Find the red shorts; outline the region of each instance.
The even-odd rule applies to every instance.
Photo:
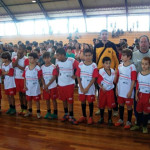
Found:
[[[68,103],[72,104],[73,103],[74,95],[74,84],[70,85],[64,86],[59,86],[59,99],[63,101],[66,101],[67,99]]]
[[[1,88],[1,83],[0,86],[0,99],[2,99]]]
[[[89,95],[79,94],[79,101],[83,102],[87,100],[89,103],[93,103],[91,102],[95,101],[95,95]]]
[[[150,97],[150,94],[141,93],[140,92],[138,96],[139,100],[137,103],[137,104],[136,108],[137,112],[141,112],[150,113],[150,105],[149,101]]]
[[[57,87],[55,88],[50,89],[47,91],[43,90],[43,99],[46,100],[51,100],[49,99],[56,100],[58,98]]]
[[[115,108],[116,104],[115,103],[114,90],[106,91],[104,93],[104,91],[100,89],[99,96],[99,108],[105,108],[106,106],[111,109],[114,108]]]
[[[16,88],[11,88],[9,89],[5,89],[5,94],[7,95],[11,95],[12,96],[16,95]]]
[[[25,93],[24,86],[24,79],[15,79],[16,87],[16,91],[19,92]]]
[[[33,101],[31,100],[37,101],[41,100],[41,95],[35,96],[28,96],[26,95],[27,102],[28,101]]]
[[[128,106],[132,106],[133,105],[133,101],[135,101],[131,98],[127,98],[119,97],[118,95],[118,104],[126,104]]]

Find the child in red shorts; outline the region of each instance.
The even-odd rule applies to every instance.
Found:
[[[103,67],[105,68],[100,69],[99,72],[99,76],[97,81],[100,87],[99,96],[99,104],[101,119],[97,122],[100,124],[104,123],[104,110],[107,105],[108,108],[108,125],[112,126],[112,109],[115,107],[116,103],[115,105],[114,88],[114,83],[116,80],[116,75],[114,70],[110,68],[111,64],[111,59],[108,57],[104,57],[102,61],[103,63]]]
[[[88,123],[89,125],[92,124],[93,124],[93,103],[95,99],[95,88],[94,81],[95,83],[97,76],[98,78],[98,71],[97,66],[96,64],[92,62],[93,54],[91,50],[90,49],[86,49],[85,51],[84,49],[84,62],[81,62],[78,67],[76,74],[78,81],[79,85],[79,89],[78,91],[79,95],[79,99],[81,102],[82,112],[83,116],[77,121],[80,123],[86,122]],[[87,120],[86,111],[86,100],[88,101],[89,105],[90,114],[89,117],[88,122],[87,122]]]
[[[122,58],[123,63],[118,66],[118,72],[117,74],[119,78],[118,81],[116,90],[116,94],[118,97],[119,110],[120,118],[116,124],[115,122],[115,126],[121,126],[123,125],[124,107],[125,103],[127,105],[128,115],[128,119],[124,127],[125,129],[129,129],[131,127],[132,123],[131,124],[132,116],[132,110],[134,94],[134,88],[135,82],[137,78],[137,76],[136,69],[134,64],[131,64],[132,55],[132,51],[130,49],[126,49],[122,51],[122,55],[121,60]]]
[[[148,127],[147,129],[148,120],[148,116],[150,113],[150,57],[144,57],[142,60],[141,67],[142,65],[142,72],[139,72],[137,79],[136,92],[136,97],[137,105],[136,109],[138,113],[137,120],[137,125],[134,126],[130,129],[133,130],[139,130],[140,128],[141,123],[143,123],[143,133],[148,133]],[[143,114],[143,119],[142,117]]]
[[[75,79],[74,72],[76,68],[77,70],[79,63],[73,58],[66,58],[66,53],[64,49],[63,48],[59,48],[56,53],[57,60],[56,63],[57,68],[59,76],[58,74],[59,95],[59,99],[63,101],[64,110],[65,114],[63,118],[62,117],[62,121],[66,121],[68,120],[73,124],[78,124],[75,118],[74,119],[73,109],[73,105],[74,89]],[[68,107],[69,109],[69,116],[68,113]]]
[[[41,118],[40,109],[40,104],[41,94],[39,80],[41,78],[42,72],[40,68],[37,64],[38,56],[36,53],[30,53],[29,56],[29,66],[26,66],[25,70],[23,74],[25,85],[24,83],[24,88],[26,92],[26,98],[28,102],[28,106],[29,108],[28,112],[23,116],[27,117],[32,115],[32,101],[33,99],[36,103],[37,107],[37,117],[38,119]]]
[[[51,59],[50,54],[49,52],[45,52],[42,57],[43,57],[43,59],[45,63],[41,68],[42,72],[42,76],[43,90],[43,99],[47,100],[46,101],[47,109],[47,113],[44,118],[46,119],[50,118],[51,119],[56,119],[58,118],[57,111],[57,101],[56,101],[58,93],[57,95],[57,89],[56,78],[58,74],[56,68],[56,66],[51,63]],[[54,112],[55,113],[51,114],[50,104],[50,100],[51,98],[53,103],[54,108]]]
[[[21,108],[21,109],[18,114],[20,115],[24,115],[27,111],[27,103],[24,87],[24,77],[22,77],[22,75],[25,69],[25,67],[29,65],[29,61],[27,57],[24,54],[26,50],[26,46],[24,44],[20,44],[22,45],[19,45],[19,49],[17,53],[17,57],[16,55],[12,60],[13,68],[14,66],[15,75],[16,91],[19,92],[19,97]]]
[[[4,85],[5,93],[7,96],[9,104],[10,107],[6,113],[7,114],[12,114],[10,115],[16,114],[15,101],[14,95],[16,94],[16,88],[14,76],[14,71],[11,60],[11,56],[8,52],[4,52],[4,54],[3,52],[1,56],[2,58],[3,63],[2,66],[2,75],[4,75]]]

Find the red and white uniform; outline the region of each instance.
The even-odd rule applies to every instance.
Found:
[[[139,99],[137,103],[137,108],[136,106],[137,112],[143,112],[150,113],[150,102],[149,104],[150,96],[150,74],[146,75],[143,75],[139,72],[137,79],[136,89],[139,91],[138,97]]]
[[[9,65],[5,66],[4,62],[2,65],[2,71],[3,69],[6,73],[8,70],[8,75],[5,75],[4,82],[4,89],[7,89],[16,88],[14,76],[14,69],[11,62]]]
[[[5,75],[4,82],[4,87],[6,96],[7,95],[15,95],[16,93],[16,86],[14,76],[14,69],[11,62],[9,65],[5,66],[4,62],[2,65],[2,70],[5,70],[3,71],[8,72],[8,75]]]
[[[72,78],[73,74],[74,76],[74,69],[77,69],[78,65],[78,60],[77,62],[74,58],[70,58],[70,57],[64,62],[58,61],[56,62],[56,66],[57,66],[59,70],[58,81],[58,85],[61,86],[65,86],[75,84],[75,80],[73,79]]]
[[[102,76],[98,79],[98,83],[102,83],[100,84],[106,89],[104,90],[108,91],[114,88],[114,82],[113,84],[115,77],[115,72],[112,68],[111,71],[111,75],[108,75],[104,68],[103,68],[99,70],[99,75]]]
[[[22,77],[24,71],[23,71],[17,67],[14,68],[15,72],[14,73],[15,79],[24,79],[23,75]],[[22,67],[28,66],[29,65],[29,61],[27,57],[25,55],[24,57],[18,60],[18,65]],[[13,62],[15,62],[17,58],[17,56],[15,56],[12,61]]]
[[[26,95],[32,97],[37,96],[41,94],[40,88],[39,79],[41,76],[42,72],[39,66],[37,64],[34,69],[30,70],[29,67],[30,66],[26,66],[25,70],[23,74],[23,76],[26,80],[26,86],[28,90],[26,91]]]
[[[57,76],[58,74],[56,68],[56,66],[52,64],[53,65],[47,66],[43,65],[41,68],[43,77],[44,80],[46,85],[49,83],[53,76]],[[43,90],[43,99],[48,100],[51,98],[53,100],[55,100],[57,97],[58,96],[57,91],[57,86],[56,79],[48,88],[49,90],[47,91]]]
[[[104,90],[100,89],[99,94],[99,108],[105,108],[106,106],[111,109],[115,107],[116,106],[115,101],[114,92],[113,88],[114,90],[114,83],[115,75],[115,71],[112,69],[110,69],[111,73],[111,75],[107,74],[107,73],[104,68],[103,68],[99,70],[99,76],[97,82],[100,86],[100,83],[104,88],[107,91],[102,91]]]
[[[94,63],[93,63],[90,65],[85,65],[82,61],[78,66],[78,68],[76,74],[79,78],[80,76],[82,86],[84,89],[88,86],[92,79],[93,78],[97,78],[98,76],[98,72],[97,65]],[[94,82],[91,87],[90,87],[88,92],[85,94],[82,93],[79,87],[78,91],[79,95],[79,100],[81,101],[86,100],[86,98],[88,99],[87,100],[91,102],[95,100],[95,87]],[[85,96],[89,96],[87,97]]]
[[[124,66],[123,63],[119,65],[118,68],[118,75],[119,77],[117,86],[118,90],[118,96],[120,97],[127,98],[127,95],[131,87],[132,80],[136,80],[137,76],[136,69],[134,64],[132,64],[128,66]],[[134,97],[134,90],[133,90],[131,98],[133,99]]]
[[[57,74],[56,66],[52,64],[53,65],[47,66],[43,65],[41,68],[43,77],[44,80],[46,85],[49,83],[53,76],[57,76],[58,72]],[[56,88],[57,87],[56,80],[47,88],[49,89]]]
[[[57,61],[56,60],[56,65],[59,71],[58,79],[59,91],[59,99],[63,100],[61,101],[66,101],[67,99],[68,103],[73,103],[74,88],[75,80],[71,78],[74,74],[74,69],[77,69],[78,67],[78,63],[79,65],[78,60],[77,62],[74,58],[70,58],[69,56],[65,62]]]

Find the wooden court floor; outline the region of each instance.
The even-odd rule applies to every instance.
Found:
[[[36,110],[35,103],[33,103],[33,117],[25,118],[16,114],[15,116],[11,116],[4,114],[8,107],[8,103],[5,94],[4,96],[4,91],[2,91],[3,95],[2,104],[2,108],[3,112],[0,116],[0,150],[142,150],[150,150],[150,134],[143,134],[140,132],[132,132],[128,130],[124,130],[123,127],[113,127],[115,126],[110,127],[106,124],[102,125],[98,125],[96,122],[98,121],[99,117],[94,115],[95,124],[93,125],[79,124],[81,125],[72,125],[68,122],[64,123],[61,122],[60,119],[63,115],[63,111],[62,102],[58,100],[58,112],[59,118],[58,120],[45,120],[44,118],[40,119],[36,119]],[[81,116],[81,108],[80,103],[77,99],[77,89],[75,92],[75,101],[74,112],[77,119]],[[45,101],[41,99],[41,108],[42,116],[44,116],[46,112],[46,108]],[[20,109],[19,104],[18,95],[16,95],[16,106],[18,111]],[[112,122],[116,122],[118,119],[118,117],[114,117]],[[97,110],[96,106],[96,102],[94,103],[95,107],[94,112]],[[105,119],[107,122],[107,113],[105,113]],[[125,112],[125,121],[127,116]],[[88,106],[87,111],[88,113]],[[149,130],[150,132],[150,125]]]

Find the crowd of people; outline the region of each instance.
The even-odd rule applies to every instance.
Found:
[[[113,125],[112,118],[112,111],[116,116],[119,109],[119,120],[114,124],[116,127],[124,125],[125,129],[135,130],[139,130],[142,124],[143,133],[148,133],[148,120],[150,120],[150,55],[149,44],[150,46],[149,38],[145,35],[138,38],[138,47],[136,42],[134,47],[129,47],[126,39],[121,39],[119,44],[115,44],[108,40],[108,30],[102,30],[100,34],[101,39],[93,39],[93,46],[86,43],[81,44],[76,40],[69,40],[69,44],[64,44],[60,41],[49,40],[39,44],[35,41],[31,43],[27,41],[23,44],[20,40],[17,44],[13,45],[13,43],[6,44],[0,43],[0,62],[1,70],[0,68],[1,77],[4,81],[4,89],[7,96],[9,106],[10,106],[6,113],[11,115],[16,114],[15,100],[14,96],[18,91],[21,109],[18,114],[23,115],[26,117],[32,116],[32,100],[35,101],[37,109],[37,118],[41,118],[40,101],[42,99],[46,100],[47,112],[44,117],[46,119],[58,119],[58,112],[59,106],[57,106],[57,98],[63,101],[64,115],[61,121],[68,121],[76,125],[82,123],[93,124],[93,112],[95,99],[97,99],[98,109],[96,114],[100,114],[100,118],[98,124],[104,124],[104,112],[106,107],[108,110],[108,125]],[[74,106],[74,91],[75,85],[78,89],[79,99],[81,103],[82,116],[76,120],[74,117],[73,104]],[[126,123],[124,124],[124,110],[126,104],[128,117]],[[86,110],[86,101],[89,103],[89,117],[87,117]],[[133,121],[132,122],[133,107],[136,120],[135,125],[132,125]],[[53,114],[51,110],[50,100],[52,100],[53,106]],[[98,97],[96,98],[95,94],[96,88],[98,91]]]

